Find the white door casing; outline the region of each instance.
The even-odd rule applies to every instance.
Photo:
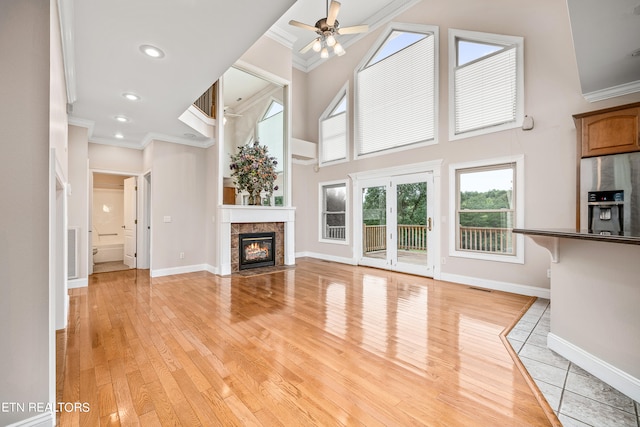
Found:
[[[137,211],[137,177],[131,177],[124,180],[124,223],[123,227],[124,231],[124,264],[131,268],[136,268],[136,245]]]

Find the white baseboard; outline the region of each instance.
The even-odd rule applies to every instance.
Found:
[[[468,285],[481,288],[496,290],[529,296],[534,296],[542,298],[550,299],[550,289],[536,287],[528,285],[516,284],[511,283],[459,275],[441,272],[439,280]]]
[[[86,278],[81,278],[77,279],[67,280],[67,289],[72,289],[76,288],[87,287],[88,285],[88,279]]]
[[[208,268],[209,266],[206,264],[198,264],[200,265],[195,265],[176,267],[171,268],[150,270],[150,277],[161,277],[165,276],[189,273],[201,271],[209,271]]]
[[[351,258],[343,257],[339,257],[331,255],[319,253],[311,252],[299,252],[295,253],[295,258],[308,257],[313,258],[345,264],[356,265],[356,262]]]
[[[219,269],[216,267],[209,264],[205,264],[204,266],[206,271],[207,271],[215,275],[219,275]]]
[[[550,332],[547,337],[547,344],[548,348],[554,351],[580,367],[632,399],[636,401],[640,401],[640,379],[634,377],[591,354],[560,337]]]
[[[52,411],[46,411],[48,412],[41,413],[37,415],[21,421],[9,425],[6,427],[50,427],[55,426],[55,416]]]

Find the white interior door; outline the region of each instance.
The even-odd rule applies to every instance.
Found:
[[[433,173],[418,173],[365,180],[360,184],[361,210],[361,252],[358,264],[433,277],[434,272],[433,251],[427,249],[431,246],[434,207],[433,186]]]
[[[124,258],[124,264],[131,268],[136,268],[136,246],[137,202],[137,188],[136,177],[131,177],[124,180]]]

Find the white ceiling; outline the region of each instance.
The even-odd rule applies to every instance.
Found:
[[[307,72],[322,62],[313,50],[301,56],[297,51],[315,37],[313,32],[288,25],[288,20],[294,19],[313,26],[317,20],[326,16],[326,0],[238,0],[230,1],[196,0],[61,0],[63,39],[72,108],[70,123],[90,127],[90,141],[141,149],[153,139],[199,146],[208,146],[213,142],[204,137],[189,137],[197,133],[177,118],[256,41],[264,34],[292,44],[294,66]],[[640,48],[640,15],[633,13],[640,4],[640,0],[568,0],[582,87],[585,93],[640,80],[640,56],[631,57],[630,52]],[[372,31],[422,0],[343,0],[338,19],[342,27],[367,23]],[[164,50],[165,58],[149,59],[138,50],[141,44],[152,44]],[[341,36],[340,41],[346,49],[364,35]],[[133,92],[142,97],[138,102],[128,101],[121,95],[125,92]],[[122,114],[130,119],[130,123],[119,123],[113,118]],[[113,136],[120,131],[125,137],[120,140]],[[243,95],[239,89],[225,88]]]
[[[619,95],[640,91],[640,0],[568,0],[568,5],[582,91],[586,98],[594,101],[615,93]],[[633,51],[639,51],[637,56],[632,56]]]

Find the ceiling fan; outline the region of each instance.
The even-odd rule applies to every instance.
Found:
[[[319,36],[298,51],[303,54],[312,49],[317,52],[320,52],[322,58],[328,58],[329,54],[328,47],[332,47],[336,55],[341,56],[346,53],[343,47],[336,39],[336,35],[354,34],[368,31],[368,25],[359,25],[341,28],[338,21],[336,19],[341,5],[338,1],[332,0],[327,8],[327,16],[318,20],[313,26],[294,20],[290,20],[288,24],[301,28],[315,32]]]

